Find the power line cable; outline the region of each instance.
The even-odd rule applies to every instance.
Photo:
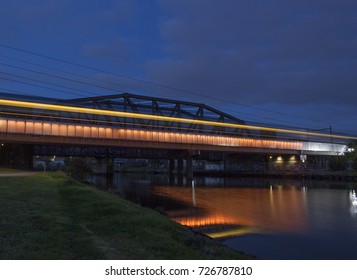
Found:
[[[108,74],[114,75],[118,75],[119,74],[112,73],[105,70],[96,69],[99,71],[103,71]],[[247,116],[253,117],[254,119],[255,115],[245,113],[241,113]],[[217,98],[209,97],[207,95],[208,98],[213,99],[220,100],[221,102],[221,100]],[[179,89],[170,88],[173,90],[180,91]],[[151,83],[152,84],[151,82],[146,81],[147,83]],[[202,97],[205,97],[205,95],[202,95]],[[136,79],[139,81],[142,81],[138,79]],[[125,75],[124,78],[127,78]],[[73,63],[67,62],[71,64]],[[56,60],[58,59],[53,58]],[[270,119],[274,120],[273,118]],[[2,56],[4,57],[3,54]],[[1,47],[1,43],[0,45]],[[40,56],[42,56],[41,54]],[[62,60],[61,62],[63,62]],[[76,66],[78,66],[77,64]],[[84,67],[86,67],[85,65]],[[119,76],[121,76],[120,74]],[[157,85],[159,85],[158,83]]]
[[[257,110],[264,111],[271,113],[283,115],[300,119],[305,119],[311,121],[318,122],[322,122],[319,120],[299,117],[289,114],[256,107],[251,105],[237,103],[226,99],[209,96],[195,92],[183,89],[179,89],[171,86],[145,80],[124,75],[116,73],[111,72],[106,70],[95,67],[73,62],[63,59],[61,59],[46,55],[14,47],[2,44],[0,44],[0,48],[1,47],[33,55],[41,57],[63,63],[69,64],[78,67],[94,71],[96,71],[121,77],[122,78],[141,83],[143,83],[158,87],[167,89],[200,97],[202,97],[230,104],[233,104]]]
[[[256,110],[263,111],[275,114],[278,114],[286,116],[293,117],[297,119],[303,119],[316,122],[322,122],[321,120],[308,118],[285,113],[258,107],[253,105],[239,103],[231,101],[231,100],[214,97],[183,89],[181,89],[162,84],[140,79],[132,78],[134,77],[125,76],[120,74],[112,73],[113,75],[117,75],[129,79],[134,79],[140,82],[149,83],[156,86],[165,87],[172,90],[184,92],[188,94],[211,99],[231,104],[240,105],[238,106],[247,107]],[[83,49],[83,47],[79,45],[64,41],[36,34],[13,28],[6,26],[0,26],[2,28],[14,32],[20,33],[27,36],[29,35],[38,38],[43,39],[41,40],[51,41],[72,47],[78,49]],[[94,52],[109,57],[118,59],[118,57],[114,56],[109,53],[98,52],[94,50]],[[139,65],[139,62],[125,58],[121,58],[121,60],[133,62]],[[159,68],[165,70],[165,67],[154,67]],[[271,117],[268,119],[277,120]],[[100,71],[104,71],[106,70],[97,69]],[[204,81],[213,82],[210,80],[206,80]],[[279,118],[278,121],[282,121]],[[229,85],[234,87],[234,85]]]
[[[217,98],[205,95],[200,94],[195,92],[172,88],[172,90],[186,92],[187,94],[199,96],[215,100],[218,100],[222,102],[226,102],[230,104],[235,104],[239,106],[251,108],[251,109],[263,111],[275,114],[283,115],[291,117],[300,120],[302,119],[320,123],[327,124],[319,119],[313,119],[281,112],[271,110],[251,105],[234,102],[225,99]],[[26,36],[30,36],[38,38],[42,40],[51,41],[74,48],[79,49],[83,49],[83,47],[66,41],[60,40],[54,38],[50,38],[42,35],[32,33],[2,25],[0,25],[0,28],[13,32],[17,32]],[[94,50],[94,52],[109,57],[115,57],[109,53],[105,53]],[[126,58],[121,58],[121,60],[132,61],[130,62],[139,63],[136,61],[130,60]],[[274,120],[281,122],[281,119],[276,119],[268,116],[269,119]],[[143,80],[137,79],[142,82],[146,82],[150,83],[149,81]],[[166,86],[156,83],[154,83],[160,86]],[[159,67],[155,67],[163,69],[163,67]],[[115,56],[116,60],[119,57]],[[249,116],[251,114],[244,114]],[[118,73],[113,75],[119,75]],[[209,82],[213,82],[210,79]]]
[[[104,73],[121,77],[125,79],[156,86],[168,89],[175,91],[183,92],[188,94],[207,98],[231,104],[234,104],[239,106],[246,107],[256,110],[264,111],[275,114],[281,114],[292,117],[297,118],[296,116],[289,114],[279,112],[266,109],[258,108],[255,106],[233,102],[225,99],[214,97],[209,96],[190,91],[180,89],[166,85],[161,84],[127,76],[125,75],[115,73],[95,67],[85,65],[68,61],[69,60],[60,59],[30,51],[25,50],[1,44],[0,43],[0,46],[6,48],[25,53],[41,57],[59,62],[69,64],[74,66],[83,68]],[[323,123],[319,120],[299,117],[299,119],[305,119],[311,121]],[[282,119],[276,119],[272,117],[265,117],[265,119],[276,120],[274,121],[282,122]],[[256,117],[255,115],[244,113],[240,113],[244,115]],[[74,80],[72,81],[81,83],[82,82]],[[99,86],[91,84],[93,86],[99,87]],[[289,121],[289,125],[290,125],[292,121]],[[97,93],[94,94],[97,95]]]
[[[87,95],[84,95],[70,92],[58,89],[50,88],[52,87],[40,86],[41,85],[26,82],[4,77],[0,77],[0,79],[6,80],[18,83],[32,86],[49,90],[65,93],[69,94],[83,97],[87,97]],[[37,81],[37,80],[26,78],[24,79],[27,79]],[[9,74],[2,72],[0,72],[2,74]],[[13,76],[18,77],[20,76],[13,75]],[[12,76],[11,74],[10,76]]]
[[[42,72],[40,71],[33,70],[23,67],[12,65],[0,62],[0,66],[1,65],[17,69],[27,71],[33,73],[40,74],[46,76],[63,80],[72,82],[79,83],[84,85],[96,87],[107,90],[118,92],[118,90],[112,88],[101,86],[94,84],[77,80],[69,78],[63,77],[56,75],[51,74]]]
[[[103,83],[110,84],[116,87],[118,87],[118,86],[132,89],[136,89],[127,85],[123,85],[119,83],[111,81],[102,80],[92,76],[88,76],[73,72],[60,69],[37,63],[32,62],[25,60],[11,57],[0,54],[0,58],[1,57],[11,60],[12,60],[30,65],[34,65],[41,68],[57,72],[68,74],[72,76],[76,76],[82,78],[87,79],[98,82],[99,83]],[[92,84],[93,86],[102,88],[117,92],[123,92],[124,90],[117,88],[117,89],[110,87],[100,86],[97,84]],[[73,81],[77,81],[79,80],[75,80]]]

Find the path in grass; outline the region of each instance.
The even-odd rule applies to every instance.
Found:
[[[0,259],[236,259],[247,258],[247,256],[231,250],[212,240],[181,226],[152,210],[138,206],[130,202],[113,195],[97,190],[93,187],[80,184],[61,173],[39,173],[32,176],[24,177],[0,177]]]
[[[0,168],[0,177],[19,177],[28,176],[32,176],[38,172],[28,171],[22,171],[10,169],[6,169]]]

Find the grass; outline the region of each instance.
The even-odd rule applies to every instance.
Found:
[[[0,170],[0,174],[6,174],[19,172],[17,170],[8,168],[2,168],[1,166]]]
[[[232,250],[208,238],[179,225],[153,210],[141,207],[118,197],[79,183],[60,173],[43,173],[28,177],[0,177],[0,259],[244,259],[249,257],[236,251]]]

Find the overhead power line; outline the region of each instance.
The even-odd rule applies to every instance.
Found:
[[[37,84],[26,82],[13,79],[4,77],[1,77],[0,79],[9,81],[22,84],[28,85],[32,86],[49,90],[54,91],[65,93],[69,94],[83,97],[87,97],[87,95],[79,94],[70,92],[45,86],[42,86]],[[21,76],[13,75],[5,73],[0,71],[1,74],[4,74],[16,77],[20,77],[21,79]],[[42,81],[34,80],[36,79],[24,78],[26,79],[38,82],[42,82],[43,83]]]
[[[132,81],[162,88],[178,92],[214,100],[230,104],[253,109],[259,111],[291,117],[300,120],[304,119],[305,120],[322,123],[322,121],[301,116],[298,117],[294,115],[257,107],[252,105],[242,104],[218,97],[214,97],[183,89],[176,88],[171,86],[124,75],[95,67],[82,64],[63,59],[26,50],[3,44],[0,44],[1,47],[27,54],[40,57],[54,61],[97,72],[108,74]],[[20,70],[27,71],[54,78],[64,80],[71,81],[71,82],[103,89],[103,90],[118,91],[110,87],[102,86],[70,78],[63,77],[30,69],[18,66],[13,66],[2,64],[4,66],[16,68]],[[98,93],[94,93],[77,89],[46,82],[18,76],[19,78],[35,81],[57,87],[61,87],[70,90],[74,90],[84,93],[80,94],[62,90],[55,89],[19,81],[12,79],[6,79],[15,82],[57,91],[80,96],[98,95]],[[55,69],[55,68],[33,63],[18,59],[15,59],[16,60],[53,70],[84,78],[88,78],[100,82],[105,82],[101,80],[67,71]],[[267,116],[263,116],[264,120],[272,120],[279,123],[287,123],[287,121]],[[250,118],[257,119],[258,123],[262,124],[261,119],[258,119],[256,114],[251,114],[242,112],[238,112],[242,115],[249,116]],[[290,126],[294,122],[290,120],[288,122]],[[0,56],[10,59],[14,59],[3,55]],[[234,112],[228,109],[227,111]],[[115,83],[111,82],[109,83],[113,84]],[[124,86],[129,88],[129,86]],[[324,122],[325,126],[326,122]]]
[[[191,91],[183,89],[179,89],[175,87],[141,79],[128,76],[123,74],[115,73],[96,67],[86,65],[69,61],[64,59],[57,58],[50,56],[31,51],[26,50],[10,46],[4,44],[0,44],[0,48],[1,47],[36,56],[52,60],[58,62],[67,64],[85,69],[99,72],[117,76],[125,79],[149,85],[171,90],[177,92],[210,99],[222,102],[229,104],[232,104],[257,110],[264,111],[270,113],[283,115],[300,119],[305,119],[311,121],[319,121],[317,120],[300,117],[297,117],[293,115],[289,114],[261,108],[257,108],[256,106],[234,102],[230,100],[225,99],[206,95]],[[276,121],[282,121],[277,119],[276,119]]]
[[[0,66],[1,65],[8,67],[26,71],[33,73],[40,74],[45,76],[63,80],[81,84],[84,85],[91,86],[99,88],[116,92],[118,92],[118,90],[112,88],[101,86],[91,83],[81,81],[70,78],[63,77],[56,75],[51,74],[42,72],[40,71],[32,70],[28,68],[17,66],[12,65],[0,62]]]

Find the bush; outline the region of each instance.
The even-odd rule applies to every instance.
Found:
[[[352,163],[352,167],[354,171],[357,171],[357,157],[353,159]]]
[[[89,176],[93,173],[93,169],[90,162],[85,158],[73,158],[69,159],[65,159],[65,170],[68,175],[77,180],[81,182],[85,182],[88,181]]]
[[[337,157],[333,157],[329,162],[329,166],[331,171],[345,171],[347,168],[347,159],[345,157],[339,156]]]

